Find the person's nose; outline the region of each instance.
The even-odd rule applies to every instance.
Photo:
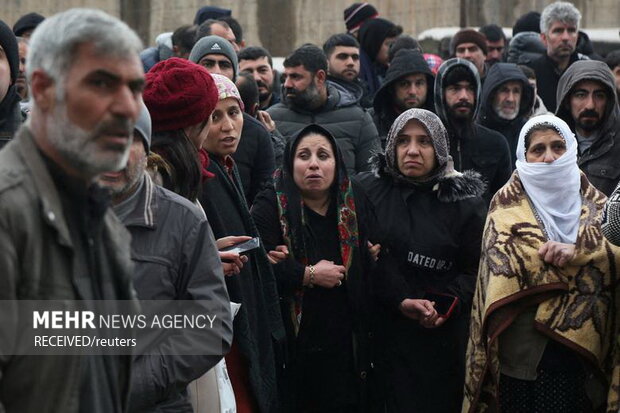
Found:
[[[556,158],[556,154],[550,149],[552,148],[547,148],[547,150],[546,150],[543,158],[543,162],[548,163],[554,162]]]
[[[140,100],[140,94],[133,90],[127,85],[123,85],[118,90],[115,96],[111,109],[115,115],[125,117],[129,119],[137,120],[141,109]]]
[[[407,148],[407,155],[413,157],[414,157],[420,154],[419,146],[415,142],[411,142]]]
[[[286,77],[285,79],[284,86],[286,88],[293,88],[293,83],[290,77]]]
[[[585,109],[594,109],[595,107],[594,101],[593,94],[589,94],[586,99],[585,104]]]
[[[233,129],[233,124],[229,116],[227,115],[225,115],[222,120],[221,130],[224,131],[229,131]]]

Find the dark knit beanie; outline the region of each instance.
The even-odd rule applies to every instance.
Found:
[[[158,63],[146,74],[146,83],[143,98],[145,103],[149,110],[152,120],[153,132],[177,130],[200,123],[208,119],[218,102],[218,95],[216,86],[212,77],[204,67],[187,60],[173,57]]]
[[[456,84],[462,81],[468,81],[471,85],[475,86],[477,83],[474,75],[471,70],[466,67],[462,65],[456,65],[450,70],[445,75],[442,87],[445,88],[452,85]]]
[[[378,16],[378,12],[373,6],[368,3],[355,3],[350,6],[344,10],[344,21],[348,32],[360,26],[365,20],[374,18]]]
[[[0,45],[3,49],[5,54],[6,54],[10,69],[11,83],[13,84],[18,75],[19,67],[19,58],[17,41],[15,36],[13,32],[7,24],[0,20]]]
[[[540,22],[541,14],[535,11],[531,11],[521,16],[515,23],[513,27],[512,37],[521,32],[533,32],[540,33]]]
[[[450,51],[452,56],[455,56],[455,51],[458,46],[463,43],[473,43],[477,45],[482,51],[486,55],[488,51],[486,43],[486,37],[481,33],[475,30],[471,29],[465,29],[456,33],[453,37],[450,44]]]
[[[20,36],[26,31],[35,29],[39,24],[45,20],[45,17],[37,13],[29,13],[19,18],[13,27],[13,31],[16,36]]]
[[[236,77],[238,72],[238,57],[230,42],[224,38],[214,35],[210,35],[202,38],[195,43],[189,55],[189,60],[197,64],[205,55],[214,54],[224,55],[230,60],[233,66],[233,81],[236,81]]]
[[[209,19],[213,19],[215,20],[219,19],[223,17],[231,16],[231,10],[229,9],[220,8],[215,6],[204,6],[197,11],[195,16],[194,23],[196,25],[200,25],[205,21]]]

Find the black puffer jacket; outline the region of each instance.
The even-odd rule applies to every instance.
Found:
[[[518,64],[527,64],[546,53],[546,48],[540,38],[540,34],[536,32],[529,31],[525,32],[520,32],[512,38],[509,44],[507,62]]]
[[[478,118],[478,123],[488,128],[501,133],[506,139],[509,146],[513,170],[515,164],[516,158],[515,154],[520,130],[527,120],[534,103],[534,90],[523,73],[515,64],[507,63],[497,63],[489,70],[486,80],[482,89],[480,112]],[[516,118],[512,120],[503,119],[499,117],[493,107],[493,101],[495,94],[500,86],[509,81],[518,81],[522,86],[522,92],[519,107],[519,112]]]
[[[556,95],[560,78],[563,73],[559,69],[556,62],[552,60],[546,53],[526,64],[534,70],[536,74],[537,90],[538,94],[549,111],[555,112],[557,104],[556,99]],[[578,60],[588,60],[588,57],[576,52],[571,55],[568,67]]]
[[[369,158],[378,151],[380,147],[377,130],[369,114],[358,105],[359,96],[351,95],[340,85],[327,81],[327,102],[316,111],[312,112],[298,108],[292,109],[281,103],[269,108],[268,112],[276,123],[278,130],[285,136],[288,141],[307,125],[312,123],[316,123],[328,130],[335,138],[341,151],[349,174],[353,175],[359,172],[370,170]]]
[[[132,278],[139,300],[195,300],[208,313],[217,311],[222,320],[222,328],[205,330],[200,336],[178,335],[174,336],[166,329],[155,331],[148,337],[156,343],[158,355],[137,356],[134,360],[130,401],[131,411],[183,412],[192,411],[185,389],[187,385],[213,367],[229,351],[232,340],[232,319],[229,310],[229,299],[213,234],[206,219],[196,205],[172,192],[153,184],[149,176],[145,174],[135,207],[122,221],[132,235],[131,252],[135,270]],[[183,355],[182,345],[195,345],[199,338],[205,345],[212,342],[216,345],[208,355]],[[176,350],[181,354],[174,356]]]
[[[400,79],[408,75],[419,73],[426,75],[427,79],[427,94],[425,103],[422,108],[430,111],[434,111],[434,106],[433,87],[435,78],[422,54],[412,50],[402,50],[397,53],[386,73],[385,81],[376,93],[370,113],[377,128],[381,142],[382,148],[385,148],[385,143],[388,132],[394,121],[399,114],[395,109],[392,99],[394,91],[394,84]]]
[[[271,182],[271,178],[275,168],[275,157],[271,135],[260,122],[244,112],[243,117],[244,122],[240,140],[237,150],[232,156],[237,165],[243,188],[247,203],[251,206],[254,198],[263,188]]]
[[[618,106],[618,98],[616,93],[614,76],[605,63],[593,60],[574,62],[562,76],[558,85],[557,99],[560,104],[555,114],[564,120],[575,133],[575,124],[568,104],[568,100],[572,90],[577,83],[583,80],[592,80],[601,83],[607,91],[607,106],[603,123],[597,131],[596,141],[584,152],[579,154],[578,165],[593,185],[608,196],[613,192],[620,179],[620,110]]]
[[[497,190],[505,184],[511,175],[511,159],[508,144],[505,138],[499,133],[477,124],[472,123],[469,133],[461,136],[457,135],[448,116],[448,109],[444,101],[444,79],[449,71],[459,65],[468,69],[476,80],[475,89],[475,108],[472,119],[476,118],[480,100],[480,83],[477,70],[473,64],[463,59],[456,58],[446,61],[439,69],[435,82],[435,104],[436,112],[448,130],[449,136],[450,155],[453,157],[455,170],[462,171],[471,169],[480,173],[487,185],[487,189],[483,196],[488,203]]]

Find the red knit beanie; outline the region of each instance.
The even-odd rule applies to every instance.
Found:
[[[149,110],[152,120],[153,132],[177,130],[203,122],[210,116],[218,101],[217,88],[212,77],[205,68],[188,60],[174,57],[158,62],[146,75],[146,83],[143,95],[144,101]]]

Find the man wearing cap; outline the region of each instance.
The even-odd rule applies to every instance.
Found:
[[[134,140],[131,146],[126,167],[118,172],[106,172],[99,177],[99,183],[111,192],[113,210],[132,235],[131,249],[134,265],[133,284],[140,300],[194,300],[207,313],[215,311],[223,324],[214,329],[204,329],[206,333],[216,335],[217,346],[208,354],[198,355],[183,354],[183,346],[202,348],[193,341],[197,337],[162,335],[156,339],[156,347],[166,349],[156,356],[140,355],[134,359],[130,403],[131,411],[156,411],[163,410],[190,411],[191,407],[184,388],[192,381],[210,369],[229,351],[232,340],[232,324],[228,297],[220,260],[211,227],[198,207],[184,198],[153,183],[146,169],[151,140],[151,119],[145,105],[134,129]]]
[[[243,114],[244,121],[241,137],[237,150],[232,156],[238,167],[247,203],[251,205],[255,197],[265,185],[271,182],[273,172],[275,168],[275,159],[272,141],[276,140],[278,136],[267,131],[263,124],[246,113]],[[214,35],[201,38],[194,46],[190,54],[189,60],[204,67],[212,74],[221,74],[235,83],[238,71],[238,64],[237,55],[229,41]]]
[[[444,62],[440,67],[436,76],[434,90],[435,110],[448,131],[450,152],[456,170],[463,171],[472,169],[481,174],[488,187],[482,196],[489,202],[496,191],[506,183],[511,174],[511,159],[506,139],[499,133],[474,123],[480,104],[480,81],[477,69],[470,61],[458,58],[453,58]]]
[[[364,2],[365,3],[355,3],[348,7],[344,11],[344,19],[347,31],[350,34],[357,38],[359,29],[364,22],[370,19],[376,18],[379,14],[375,7],[368,3]]]
[[[15,36],[11,30],[4,22],[0,20],[0,149],[11,139],[18,129],[22,122],[22,116],[19,103],[21,99],[17,91],[16,79],[19,73],[19,58],[17,42]]]
[[[450,43],[452,56],[464,59],[472,62],[478,71],[482,84],[486,76],[486,69],[487,41],[485,35],[472,29],[463,29],[455,34]]]
[[[139,116],[144,74],[138,54],[142,47],[140,39],[125,23],[101,11],[88,9],[71,9],[46,19],[31,36],[30,55],[26,70],[32,94],[32,109],[29,120],[0,154],[0,302],[12,304],[1,312],[0,339],[0,411],[25,413],[56,412],[126,412],[130,385],[131,355],[100,355],[100,348],[89,348],[85,354],[74,347],[62,355],[19,355],[17,345],[23,330],[8,332],[6,320],[19,320],[16,306],[22,300],[62,300],[65,309],[92,308],[94,300],[114,311],[120,300],[137,306],[131,281],[130,236],[108,206],[106,191],[96,184],[96,176],[103,172],[123,169],[133,137],[132,130]],[[97,329],[92,333],[109,337],[110,330]]]
[[[369,111],[378,130],[382,148],[385,148],[385,142],[390,128],[398,116],[403,112],[412,108],[420,108],[434,111],[433,88],[435,78],[422,54],[416,50],[402,49],[397,52],[386,74],[385,81],[375,95],[373,108]]]
[[[36,28],[40,24],[45,20],[45,17],[37,13],[34,12],[21,16],[13,26],[13,31],[16,37],[22,37],[28,39],[31,37],[32,33]]]

